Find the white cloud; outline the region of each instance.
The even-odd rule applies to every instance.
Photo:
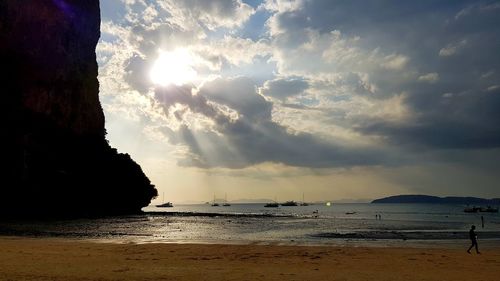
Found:
[[[240,66],[243,64],[251,64],[257,56],[263,57],[267,56],[272,52],[268,42],[265,40],[254,41],[248,38],[244,39],[239,37],[228,36],[224,36],[224,39],[212,40],[207,43],[193,46],[193,48],[200,56],[205,58],[208,63],[212,65],[214,69],[220,70],[223,59],[236,66]]]
[[[171,14],[169,21],[187,29],[197,25],[200,21],[207,29],[214,30],[221,27],[226,28],[235,28],[239,27],[248,20],[251,15],[255,12],[253,8],[239,0],[213,0],[209,1],[203,0],[187,0],[183,1],[171,0],[165,0],[160,2],[159,1],[159,6]]]
[[[382,62],[381,61],[381,66],[384,68],[392,70],[400,70],[404,69],[409,61],[409,58],[403,55],[395,54],[390,54],[392,55],[385,56]]]
[[[490,85],[487,89],[487,91],[494,91],[498,89],[500,89],[500,85],[492,85],[491,87]]]
[[[458,53],[462,47],[463,48],[467,43],[467,40],[464,39],[457,43],[453,43],[449,44],[445,47],[439,50],[439,56],[445,57],[454,55],[458,54]]]
[[[303,4],[304,0],[265,0],[259,7],[259,9],[265,9],[271,11],[278,12],[293,11],[299,9]]]
[[[492,77],[495,73],[496,72],[492,70],[487,72],[486,72],[482,74],[481,73],[481,78],[484,79]]]
[[[435,72],[431,73],[429,73],[422,75],[418,77],[418,81],[426,82],[429,83],[437,83],[435,82],[439,81],[439,74]]]

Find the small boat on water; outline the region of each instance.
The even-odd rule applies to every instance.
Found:
[[[156,207],[161,208],[173,207],[173,204],[170,202],[166,202],[165,204],[164,199],[164,192],[162,195],[162,202],[164,202],[164,203],[157,205],[156,206]]]
[[[481,207],[480,212],[487,212],[494,213],[498,213],[499,209],[497,208],[496,208],[489,206],[485,207],[487,208],[482,208]]]
[[[475,213],[479,212],[481,208],[479,207],[474,206],[472,207],[466,207],[464,210],[464,212],[469,213]]]
[[[173,205],[171,202],[167,202],[162,204],[156,205],[156,207],[163,208],[169,207],[173,207]]]
[[[264,205],[264,207],[269,208],[275,208],[279,207],[279,204],[275,202],[271,202],[273,203],[268,203]]]
[[[303,192],[303,199],[301,203],[300,202],[300,206],[309,206],[309,203],[305,202],[305,201],[304,197],[305,199],[304,194]]]
[[[225,198],[224,202],[222,206],[232,206],[230,205],[232,204],[228,203],[227,198],[227,194],[225,194]]]
[[[485,207],[477,207],[475,206],[471,207],[466,207],[463,212],[470,213],[484,212],[493,213],[498,213],[499,210],[500,209],[489,206]]]
[[[297,202],[296,202],[292,200],[293,201],[287,201],[283,203],[281,203],[281,206],[298,206]]]
[[[215,207],[220,205],[214,200],[216,200],[215,195],[214,193],[214,197],[213,202],[211,205],[211,206]]]

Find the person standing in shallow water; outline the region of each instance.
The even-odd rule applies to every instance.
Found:
[[[469,233],[469,237],[471,241],[472,244],[471,245],[467,251],[470,255],[471,252],[470,251],[474,246],[477,254],[480,254],[479,250],[478,250],[477,235],[475,232],[475,225],[472,225],[470,230]]]

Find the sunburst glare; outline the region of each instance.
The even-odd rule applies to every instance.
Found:
[[[193,56],[187,49],[179,49],[169,52],[160,51],[160,54],[158,58],[154,63],[150,73],[151,80],[154,84],[162,86],[175,85],[179,86],[191,82],[196,79],[197,73],[193,68],[195,61]]]

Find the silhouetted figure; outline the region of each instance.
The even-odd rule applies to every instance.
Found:
[[[471,241],[471,245],[467,251],[470,255],[471,252],[470,251],[474,246],[477,254],[480,254],[479,250],[478,250],[477,235],[474,230],[475,230],[475,225],[472,225],[470,230],[469,233],[469,237]]]
[[[484,228],[484,218],[485,217],[481,216],[481,220],[482,228]]]
[[[312,212],[314,216],[314,218],[318,218],[319,210],[316,210]]]

